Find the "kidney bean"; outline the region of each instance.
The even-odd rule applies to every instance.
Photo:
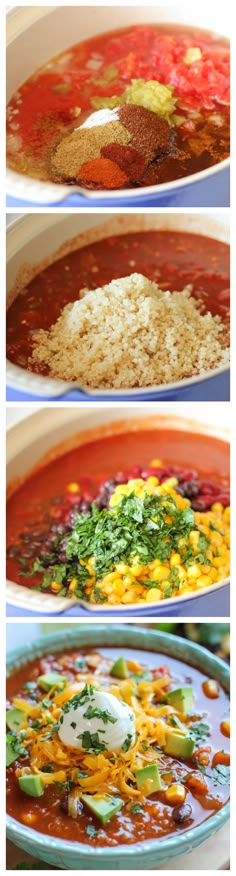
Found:
[[[134,465],[130,470],[130,477],[133,478],[140,478],[142,469],[142,467],[138,465]]]
[[[192,818],[192,808],[190,804],[185,803],[181,806],[173,808],[173,820],[178,824],[182,824],[182,823],[187,821]]]
[[[210,481],[206,480],[207,481],[199,481],[199,493],[208,495],[210,494],[214,495],[218,493],[219,489],[219,488]]]
[[[92,502],[94,498],[93,493],[91,491],[87,490],[88,491],[84,491],[83,496],[83,498],[85,501]]]
[[[225,507],[226,506],[230,503],[230,494],[225,492],[224,493],[222,492],[223,493],[218,493],[216,497],[214,497],[214,501],[216,501],[220,503]]]
[[[64,532],[64,526],[61,524],[53,523],[50,528],[50,532],[52,533],[56,533],[57,535],[65,533]],[[71,513],[73,513],[72,511]]]
[[[23,541],[27,543],[31,541],[31,534],[27,532],[22,532],[24,533],[20,533],[19,538]]]
[[[31,538],[34,540],[42,541],[45,537],[45,530],[35,530],[31,532]]]
[[[126,475],[122,472],[118,472],[115,477],[115,481],[117,485],[120,484],[126,483]]]

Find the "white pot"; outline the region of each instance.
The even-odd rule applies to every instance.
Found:
[[[229,442],[230,405],[224,405],[224,413],[218,405],[211,404],[211,409],[205,410],[205,406],[196,404],[188,405],[188,418],[186,418],[186,405],[167,404],[152,406],[152,414],[148,405],[134,405],[112,406],[82,405],[78,408],[45,408],[30,416],[23,420],[8,430],[7,437],[7,487],[9,495],[38,467],[72,449],[104,435],[119,434],[129,431],[138,431],[145,423],[145,429],[160,429],[164,426],[196,433],[210,435]],[[7,600],[16,607],[42,613],[62,613],[74,603],[71,599],[56,597],[26,588],[8,580],[7,585]],[[204,609],[194,611],[194,605],[205,604],[204,600],[208,597],[217,603],[217,592],[225,588],[225,597],[228,579],[189,596],[167,599],[163,602],[153,603],[148,608],[148,616],[163,614],[163,603],[165,616],[174,616],[182,611],[182,616],[204,615]],[[138,615],[139,609],[137,604],[127,606],[121,605],[115,607],[118,615],[124,615],[128,610]],[[109,615],[111,608],[105,605],[100,606],[85,604],[88,611]],[[215,614],[211,609],[208,614]],[[224,426],[219,425],[224,421]],[[202,465],[204,471],[204,459]],[[143,605],[140,610],[141,616]]]
[[[107,31],[142,23],[172,23],[190,25],[219,33],[228,38],[230,37],[230,24],[227,9],[215,6],[202,7],[180,6],[154,6],[82,6],[16,7],[7,15],[7,103],[18,88],[40,67],[53,57],[78,42]],[[73,190],[65,186],[40,181],[7,169],[7,192],[10,196],[40,204],[56,204],[69,196]],[[215,184],[217,185],[217,176],[229,167],[229,158],[219,164],[183,179],[154,186],[115,192],[116,201],[122,203],[129,197],[135,203],[140,197],[150,199],[157,193],[163,196],[190,186],[196,187],[216,176]],[[73,192],[82,193],[85,206],[98,199],[108,201],[114,201],[114,192],[98,191],[94,192],[74,187]],[[211,202],[206,200],[206,206]]]
[[[41,263],[49,264],[61,255],[95,241],[114,234],[122,234],[126,232],[156,229],[166,229],[184,231],[200,234],[228,243],[230,239],[229,216],[225,214],[168,214],[163,213],[133,214],[89,214],[80,214],[29,215],[11,224],[7,230],[7,307],[19,290],[39,272]],[[119,400],[124,396],[142,398],[147,391],[150,399],[173,397],[178,400],[187,393],[191,399],[191,393],[196,390],[200,398],[204,399],[209,380],[215,383],[216,398],[222,397],[217,393],[218,381],[228,372],[228,367],[220,367],[201,377],[196,377],[170,384],[165,388],[161,386],[127,390],[102,390],[103,399],[113,396]],[[19,367],[8,360],[6,370],[7,385],[17,391],[43,397],[60,396],[76,386],[64,381],[36,374]],[[102,395],[100,390],[85,390],[89,399]]]

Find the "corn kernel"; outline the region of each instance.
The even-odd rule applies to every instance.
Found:
[[[149,478],[148,476],[146,483],[147,485],[155,487],[159,485],[159,481],[157,477],[155,476],[150,476]]]
[[[162,565],[159,565],[154,571],[152,575],[153,580],[156,581],[162,581],[166,580],[169,576],[170,572],[170,568],[166,566]]]
[[[199,588],[203,588],[211,585],[212,584],[212,580],[210,576],[211,575],[200,575],[200,576],[197,580],[197,587]]]
[[[174,553],[171,558],[170,560],[170,564],[171,566],[175,566],[179,564],[181,564],[181,558],[179,553]]]
[[[213,504],[211,510],[214,512],[218,512],[222,513],[224,509],[222,504],[217,502]]]
[[[196,578],[200,576],[201,574],[201,570],[198,564],[197,563],[193,563],[193,564],[189,566],[187,570],[187,574],[189,578]]]
[[[71,494],[80,492],[80,485],[76,482],[72,482],[68,484],[66,488],[67,492],[71,493],[73,493]]]
[[[53,581],[50,586],[51,586],[51,590],[54,592],[59,592],[61,590],[62,586],[62,584],[57,582]]]
[[[154,588],[150,588],[147,593],[146,597],[146,601],[149,602],[158,601],[162,598],[162,594],[160,589]]]
[[[123,562],[121,562],[117,564],[116,568],[116,572],[117,572],[124,575],[130,572],[130,567],[126,564]]]
[[[150,463],[150,467],[156,467],[158,468],[163,466],[163,464],[162,460],[158,459],[159,458],[154,458]]]
[[[168,803],[174,805],[174,806],[183,804],[184,803],[186,795],[186,791],[185,787],[181,784],[173,784],[169,786],[165,792],[165,796]]]

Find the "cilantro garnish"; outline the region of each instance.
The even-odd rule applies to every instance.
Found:
[[[144,814],[144,811],[142,807],[139,803],[135,804],[131,807],[131,812],[133,815],[140,814]]]
[[[112,716],[108,709],[104,710],[102,710],[98,708],[93,708],[93,706],[89,705],[86,711],[83,716],[84,718],[91,719],[95,717],[100,718],[104,724],[107,724],[108,722],[112,723],[116,723],[118,719]]]
[[[193,724],[188,729],[188,733],[194,740],[197,745],[200,742],[204,742],[209,735],[210,735],[210,729],[209,725],[203,722],[197,722]]]
[[[88,825],[86,828],[86,832],[89,837],[94,838],[97,834],[98,832],[96,828],[92,825]]]
[[[128,734],[124,741],[123,745],[122,746],[122,750],[126,752],[128,751],[131,745],[132,741],[132,734]]]
[[[82,740],[82,748],[86,750],[86,751],[90,751],[97,754],[103,751],[107,750],[105,743],[99,739],[99,733],[97,732],[92,734],[88,731],[84,731],[83,733],[78,735],[77,738]]]
[[[76,694],[62,706],[62,710],[65,714],[72,709],[77,709],[78,706],[83,706],[91,700],[92,695],[94,691],[94,686],[90,684],[86,684],[80,693]]]

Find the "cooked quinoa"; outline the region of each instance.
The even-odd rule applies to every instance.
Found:
[[[198,303],[191,295],[191,285],[178,292],[161,291],[156,284],[140,274],[135,273],[92,291],[85,289],[81,290],[79,300],[66,306],[55,324],[48,331],[40,330],[34,337],[33,362],[48,367],[51,376],[78,383],[88,388],[122,388],[150,386],[156,384],[166,384],[200,374],[229,363],[229,356],[227,332],[219,316],[213,316],[209,313],[201,314]]]

